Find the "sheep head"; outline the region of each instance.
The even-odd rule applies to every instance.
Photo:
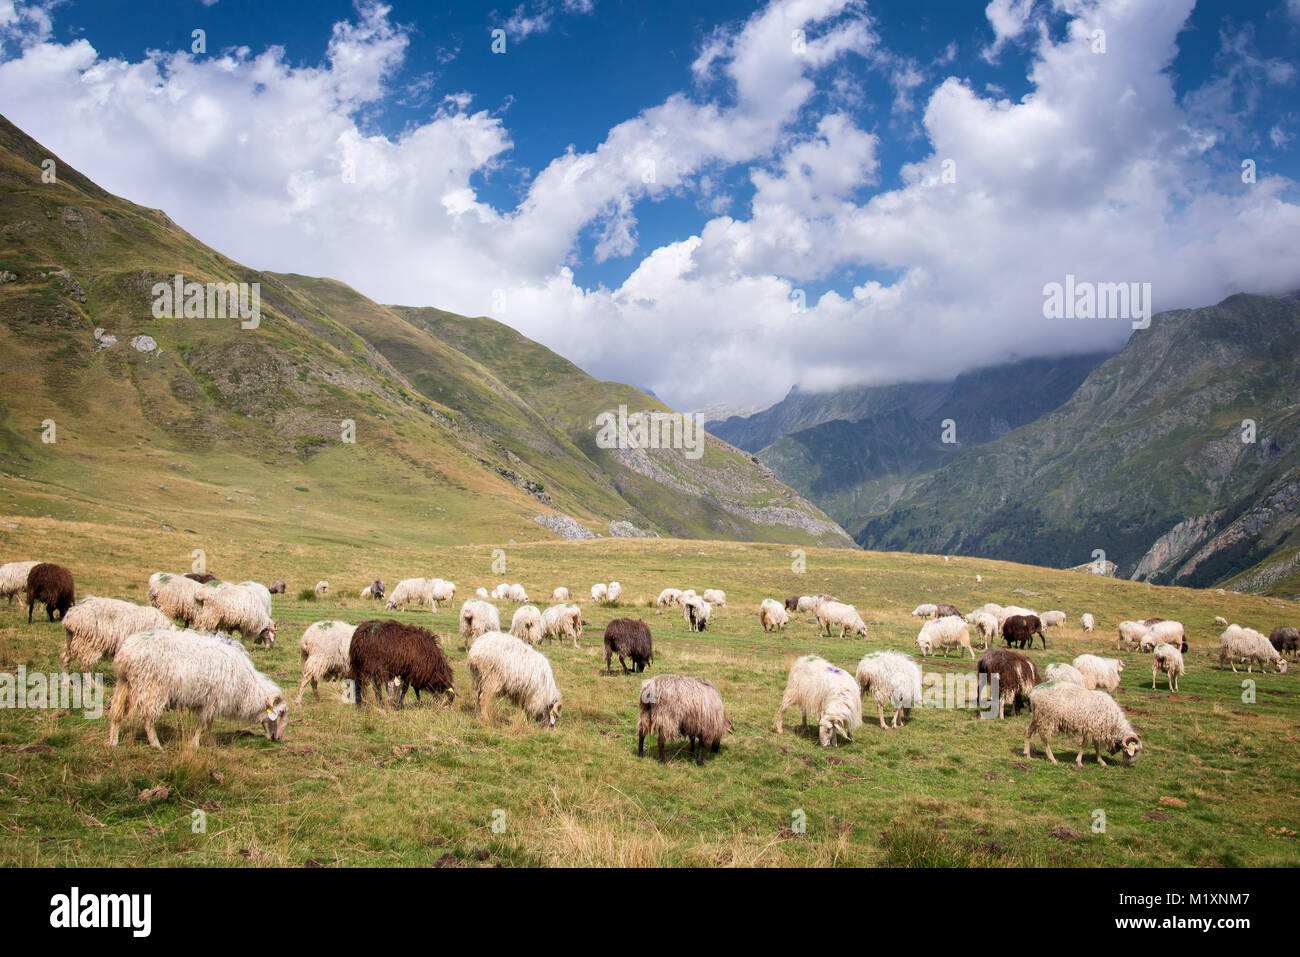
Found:
[[[1136,733],[1129,733],[1123,737],[1120,743],[1120,748],[1123,752],[1122,761],[1123,766],[1128,766],[1134,763],[1138,758],[1142,750],[1142,744],[1139,737]]]
[[[548,728],[554,728],[561,716],[562,710],[562,704],[558,699],[549,705],[547,715]]]
[[[276,743],[281,740],[287,723],[287,704],[282,695],[278,694],[268,699],[266,708],[261,718],[267,738]]]
[[[1284,657],[1279,657],[1276,664],[1278,673],[1283,674],[1287,673],[1288,667],[1288,660]]]
[[[819,741],[821,746],[825,747],[838,744],[837,735],[852,743],[852,737],[845,728],[843,718],[833,718],[828,715],[823,717],[819,723]]]

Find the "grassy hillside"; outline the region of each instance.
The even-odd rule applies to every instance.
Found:
[[[0,117],[0,350],[0,474],[12,506],[22,514],[84,517],[178,527],[170,511],[182,503],[190,531],[259,533],[271,513],[285,511],[338,539],[459,543],[477,539],[548,539],[555,535],[531,520],[539,514],[566,512],[601,535],[614,519],[677,535],[853,545],[840,528],[746,456],[714,439],[698,468],[685,469],[678,451],[655,452],[639,474],[593,450],[589,419],[555,420],[555,408],[663,407],[630,387],[600,382],[511,331],[510,346],[541,380],[556,375],[549,392],[523,380],[450,344],[422,317],[415,322],[336,281],[253,271],[203,245],[164,216],[109,195],[57,157],[58,182],[42,183],[40,163],[49,153]],[[261,324],[245,330],[237,319],[153,318],[151,288],[180,274],[190,281],[260,283]],[[158,348],[138,352],[129,341],[145,334]],[[485,337],[498,324],[474,320]],[[691,482],[663,482],[690,472]]]
[[[1219,583],[1300,542],[1300,402],[1300,297],[1236,295],[1213,307],[1157,314],[1150,329],[1136,332],[1123,352],[1096,369],[1063,407],[987,445],[965,452],[945,468],[907,482],[889,504],[861,526],[855,537],[864,547],[976,554],[1064,567],[1085,562],[1100,548],[1124,576],[1201,586]],[[1254,441],[1243,441],[1245,420],[1255,423]]]
[[[834,865],[1295,866],[1300,860],[1293,809],[1300,795],[1299,674],[1253,676],[1255,698],[1243,701],[1243,675],[1217,670],[1214,614],[1266,629],[1295,613],[1261,598],[1133,583],[988,560],[809,549],[805,574],[792,573],[789,550],[780,546],[676,540],[614,540],[506,545],[507,573],[491,575],[491,546],[417,547],[406,553],[317,541],[314,532],[284,523],[265,544],[236,536],[207,543],[210,569],[228,578],[285,576],[291,597],[275,599],[282,632],[275,648],[251,653],[291,696],[285,740],[276,746],[238,723],[218,722],[213,746],[181,751],[182,720],[171,714],[158,725],[166,751],[151,751],[135,727],[114,752],[105,748],[106,722],[59,711],[0,710],[0,863],[17,864],[275,865]],[[919,599],[949,599],[965,609],[991,599],[1066,609],[1071,623],[1031,656],[1041,665],[1087,651],[1106,653],[1117,621],[1149,614],[1185,620],[1192,648],[1180,694],[1150,690],[1149,656],[1128,652],[1119,699],[1144,738],[1145,754],[1132,768],[1068,767],[1074,750],[1058,740],[1059,767],[1048,763],[1036,743],[1030,761],[1021,756],[1027,716],[982,721],[973,711],[922,707],[903,729],[882,731],[871,716],[852,744],[822,750],[794,716],[780,737],[772,727],[788,666],[796,655],[816,651],[849,670],[867,649],[913,649],[917,625],[907,614]],[[417,573],[457,580],[461,595],[506,576],[542,596],[560,583],[583,590],[594,580],[620,579],[627,603],[615,609],[583,603],[588,626],[579,649],[543,644],[564,696],[564,717],[553,733],[528,725],[503,702],[490,726],[465,709],[470,687],[464,652],[447,640],[462,700],[450,709],[428,700],[395,713],[343,704],[333,682],[295,708],[299,669],[296,640],[308,622],[328,617],[360,622],[378,609],[354,597],[362,582]],[[634,755],[639,676],[605,676],[599,634],[610,617],[629,614],[649,621],[657,646],[650,674],[684,671],[716,682],[736,729],[700,769],[675,744],[666,767]],[[49,558],[72,567],[81,591],[144,600],[146,576],[158,568],[186,569],[190,545],[154,529],[2,515],[0,559]],[[822,639],[803,615],[781,634],[763,635],[755,613],[761,597],[824,589],[857,603],[872,632],[869,640]],[[0,670],[56,668],[62,629],[0,604]],[[708,632],[690,635],[679,617],[641,606],[665,585],[725,588],[729,599]],[[401,616],[454,636],[454,608]],[[968,674],[972,660],[925,659],[926,673]],[[329,600],[302,602],[292,596],[322,576],[332,581]],[[1096,614],[1100,630],[1090,637],[1076,627],[1083,610]],[[206,831],[194,833],[195,811],[206,814]],[[1105,813],[1105,833],[1092,831],[1098,809]]]

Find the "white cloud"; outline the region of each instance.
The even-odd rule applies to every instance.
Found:
[[[0,97],[11,120],[110,190],[167,212],[206,242],[253,267],[339,277],[380,301],[433,305],[473,315],[491,313],[599,375],[644,386],[682,409],[714,402],[771,402],[797,381],[807,387],[937,376],[1010,357],[1119,347],[1130,330],[1126,322],[1042,320],[1042,285],[1065,277],[1153,282],[1157,308],[1208,303],[1236,290],[1269,291],[1300,286],[1300,263],[1289,253],[1300,230],[1300,209],[1286,197],[1295,184],[1264,174],[1253,187],[1234,187],[1213,152],[1249,108],[1208,86],[1180,104],[1167,71],[1192,0],[1068,1],[1069,30],[1031,42],[1030,94],[1018,102],[980,94],[955,76],[930,89],[909,77],[893,87],[915,97],[926,155],[901,169],[880,169],[881,132],[859,128],[843,73],[860,56],[875,71],[906,62],[886,49],[857,0],[777,0],[745,21],[710,33],[692,65],[695,89],[678,93],[614,126],[590,152],[568,149],[530,178],[517,208],[496,208],[475,187],[508,165],[513,142],[506,124],[465,92],[445,93],[429,119],[392,136],[372,133],[363,118],[382,107],[406,54],[407,34],[373,4],[334,29],[321,65],[291,65],[280,48],[229,51],[207,59],[157,51],[138,63],[100,57],[87,41],[51,43],[48,27],[30,18],[21,51],[0,64]],[[689,195],[714,218],[643,256],[615,288],[583,288],[571,269],[587,240],[599,262],[637,253],[639,205],[671,195]],[[1267,91],[1292,82],[1245,45],[1229,41],[1219,75]],[[1007,5],[994,37],[1024,36],[1033,10]],[[746,206],[731,196],[722,173],[746,171],[754,194]],[[1096,27],[1108,30],[1107,54],[1092,54],[1088,39]],[[0,29],[22,17],[0,1]]]

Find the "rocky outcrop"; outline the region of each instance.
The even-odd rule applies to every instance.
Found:
[[[592,539],[596,537],[590,530],[583,526],[570,516],[561,514],[544,514],[533,517],[534,521],[559,535],[566,540]]]

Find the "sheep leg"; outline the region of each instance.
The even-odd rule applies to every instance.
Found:
[[[662,764],[666,763],[666,760],[664,748],[664,741],[662,735],[658,735],[658,761]]]
[[[878,699],[877,703],[878,713],[878,718],[882,729],[886,729],[886,725],[884,717],[883,705]],[[897,712],[895,715],[895,725],[896,727],[897,716]]]
[[[1095,744],[1096,757],[1098,761],[1101,766],[1105,767],[1107,765],[1102,756],[1101,751],[1100,743],[1099,742]]]
[[[645,734],[639,734],[638,739],[638,744],[637,757],[644,757],[644,748]]]
[[[1156,687],[1156,680],[1159,668],[1158,669],[1158,665],[1153,665],[1152,678],[1152,686],[1153,690],[1157,690]]]
[[[162,746],[158,738],[155,726],[155,721],[158,714],[150,712],[144,716],[144,728],[149,745],[154,748],[161,750]]]
[[[622,655],[620,655],[619,660],[624,674],[628,674],[632,673],[628,668]]]
[[[783,696],[782,702],[776,718],[776,732],[779,734],[783,733],[783,717],[784,713],[792,704],[787,697]]]
[[[696,760],[697,766],[704,766],[704,748],[702,739],[698,739]]]
[[[119,680],[110,703],[110,724],[108,741],[109,747],[116,747],[119,741],[120,725],[129,710],[129,688],[126,682]]]

